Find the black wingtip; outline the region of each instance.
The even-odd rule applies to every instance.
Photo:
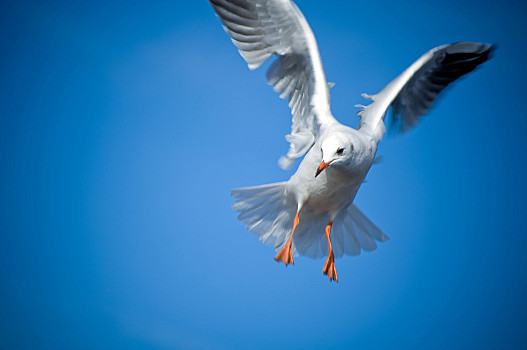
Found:
[[[486,44],[489,45],[489,54],[488,58],[490,59],[494,57],[496,49],[497,50],[499,46],[500,45],[493,43],[495,44]]]
[[[446,55],[474,55],[478,56],[489,55],[493,54],[497,48],[497,44],[493,44],[476,42],[457,42],[450,45],[446,48]]]

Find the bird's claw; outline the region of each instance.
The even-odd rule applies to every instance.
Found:
[[[338,284],[338,278],[334,261],[334,255],[332,252],[328,257],[326,261],[323,269],[323,273],[328,276],[330,281],[336,281]]]
[[[279,262],[279,261],[283,262],[286,267],[289,263],[290,264],[294,265],[294,262],[291,251],[291,241],[288,241],[280,251],[275,257],[275,261]]]

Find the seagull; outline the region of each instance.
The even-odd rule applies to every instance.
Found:
[[[334,259],[376,249],[376,241],[385,242],[389,238],[359,210],[353,201],[375,159],[378,144],[386,131],[385,116],[391,106],[391,126],[403,132],[416,125],[420,117],[426,114],[440,93],[446,86],[488,60],[494,49],[494,45],[472,42],[461,42],[439,46],[428,51],[378,93],[374,95],[361,94],[372,102],[368,106],[356,105],[362,109],[357,113],[360,119],[356,129],[341,124],[333,117],[330,106],[330,89],[333,84],[327,82],[314,35],[305,18],[294,2],[289,0],[209,0],[229,36],[250,69],[254,70],[271,57],[276,57],[268,69],[266,76],[268,82],[281,97],[288,100],[292,115],[291,133],[285,137],[290,144],[288,152],[279,159],[279,166],[286,170],[299,158],[304,157],[289,181],[232,190],[231,195],[236,199],[232,208],[239,213],[238,219],[265,244],[273,246],[277,252],[275,260],[286,265],[294,263],[293,256],[305,256],[317,259],[326,256],[323,272],[332,281],[338,281]]]

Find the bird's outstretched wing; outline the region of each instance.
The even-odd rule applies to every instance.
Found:
[[[315,38],[305,18],[295,4],[289,0],[209,0],[224,25],[224,29],[230,36],[251,70],[256,69],[271,56],[278,56],[267,72],[268,82],[282,98],[288,98],[292,114],[292,132],[285,138],[291,144],[288,153],[280,159],[279,165],[285,169],[291,166],[294,160],[302,156],[311,148],[324,125],[335,121],[330,112],[329,86],[325,77]]]
[[[469,42],[460,42],[455,44],[439,46],[426,53],[376,95],[370,96],[362,93],[363,97],[373,100],[373,102],[359,111],[360,119],[358,129],[372,134],[377,140],[381,139],[385,131],[384,118],[387,110],[391,105],[393,109],[392,118],[392,126],[400,124],[400,130],[404,132],[416,124],[419,118],[424,115],[431,106],[438,95],[446,86],[463,75],[469,73],[482,63],[488,60],[494,47],[488,44]]]

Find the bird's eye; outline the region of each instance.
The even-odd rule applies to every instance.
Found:
[[[338,155],[342,155],[344,151],[344,148],[339,148],[338,150],[337,148],[336,154]]]

